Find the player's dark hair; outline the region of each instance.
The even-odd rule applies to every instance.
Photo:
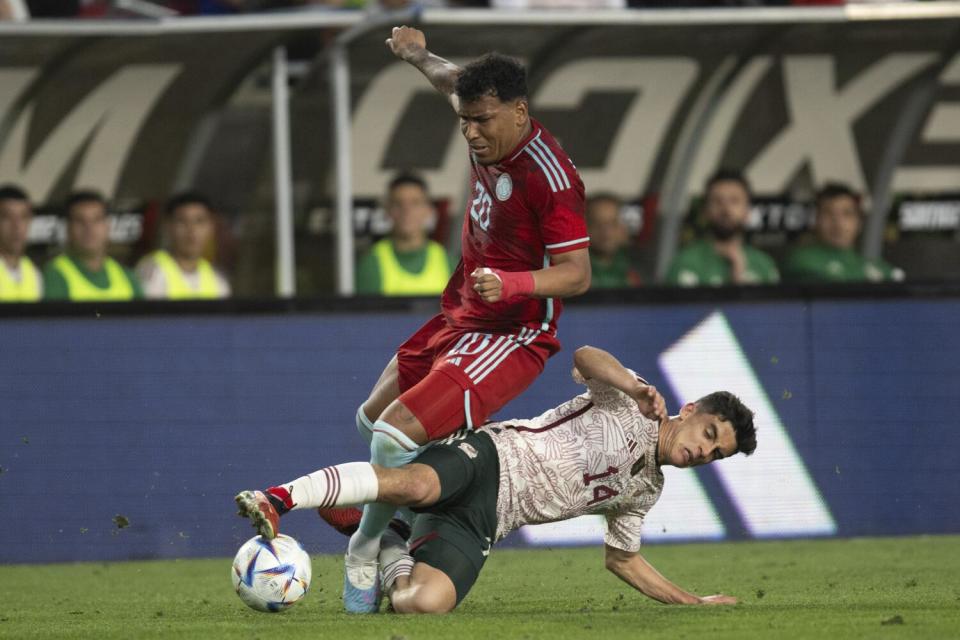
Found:
[[[861,211],[861,195],[845,184],[838,182],[828,182],[817,193],[815,199],[815,203],[818,210],[826,201],[841,197],[850,197],[855,202],[857,209]]]
[[[64,203],[63,212],[64,217],[69,221],[72,210],[76,205],[84,203],[93,202],[102,205],[105,210],[107,209],[107,201],[100,192],[93,190],[79,190],[70,193]]]
[[[29,203],[29,197],[26,191],[16,185],[10,184],[7,184],[0,186],[0,201],[9,200],[23,201]]]
[[[704,196],[708,195],[712,188],[717,184],[723,182],[734,182],[740,185],[746,193],[748,200],[752,200],[752,192],[751,185],[742,172],[733,169],[725,168],[721,168],[710,177],[705,185]]]
[[[388,193],[392,193],[397,187],[408,185],[413,185],[418,187],[426,194],[430,193],[426,181],[418,175],[409,172],[405,172],[397,175],[391,180],[388,186]]]
[[[487,96],[495,96],[503,103],[527,97],[526,71],[523,65],[515,59],[498,53],[488,53],[466,65],[455,83],[455,94],[464,102],[472,102]]]
[[[172,218],[174,212],[179,208],[183,206],[193,204],[202,206],[212,213],[213,207],[211,200],[205,195],[200,192],[191,190],[178,193],[171,197],[167,202],[165,206],[164,213],[166,217]]]
[[[754,413],[743,404],[737,396],[725,391],[718,391],[703,397],[696,402],[697,412],[712,414],[725,421],[729,421],[734,428],[737,444],[737,450],[747,455],[751,455],[756,449],[756,432],[753,420]]]

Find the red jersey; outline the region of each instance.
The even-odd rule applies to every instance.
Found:
[[[562,307],[561,299],[547,299],[519,296],[493,303],[486,302],[472,289],[473,279],[468,276],[478,267],[487,267],[509,272],[531,271],[549,267],[549,256],[590,246],[585,221],[585,199],[583,183],[573,163],[550,133],[532,118],[532,133],[498,164],[487,166],[479,165],[471,155],[471,176],[472,196],[465,213],[461,244],[462,257],[442,295],[441,306],[448,325],[460,329],[509,330],[526,326],[554,336]]]

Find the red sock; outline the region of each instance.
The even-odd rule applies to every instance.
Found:
[[[267,488],[265,494],[279,514],[282,515],[288,512],[294,508],[295,504],[290,493],[285,487],[279,486]]]

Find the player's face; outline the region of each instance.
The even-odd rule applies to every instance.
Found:
[[[713,185],[707,195],[705,205],[705,212],[708,223],[718,236],[732,235],[744,228],[750,211],[750,200],[747,192],[739,182],[731,180],[724,180]]]
[[[199,203],[188,203],[182,205],[175,210],[172,215],[169,229],[173,253],[186,259],[195,260],[202,256],[213,233],[213,222],[211,212],[203,205]]]
[[[6,199],[0,201],[0,253],[18,257],[22,255],[25,251],[32,214],[30,204],[24,200]]]
[[[68,242],[72,250],[79,255],[85,257],[101,257],[106,254],[109,241],[109,223],[105,207],[101,203],[94,201],[83,201],[72,205],[67,226]]]
[[[862,221],[861,214],[858,204],[852,197],[844,195],[824,200],[818,208],[815,225],[817,236],[823,242],[833,247],[844,249],[848,249],[853,247],[860,232]]]
[[[462,102],[458,109],[461,131],[478,163],[482,165],[490,165],[499,162],[518,145],[524,133],[528,122],[527,103],[523,98],[503,103],[498,97],[488,95],[471,102]]]
[[[690,467],[704,465],[735,454],[737,449],[736,436],[732,424],[727,420],[723,420],[713,414],[697,412],[695,405],[689,404],[684,406],[679,417],[679,422],[673,438],[665,444],[667,449],[663,463],[678,467]]]
[[[426,227],[433,213],[433,208],[426,192],[416,184],[408,183],[396,186],[389,194],[387,206],[388,214],[393,222],[393,235],[405,239],[419,238],[426,234]]]

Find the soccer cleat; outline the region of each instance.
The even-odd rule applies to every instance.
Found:
[[[358,508],[352,507],[317,508],[317,511],[320,517],[328,524],[341,534],[348,536],[352,536],[357,530],[362,516],[362,511]]]
[[[238,514],[251,520],[253,526],[264,539],[271,540],[279,534],[279,515],[265,494],[260,491],[242,491],[234,498],[239,508]]]
[[[378,564],[378,561],[364,562],[355,560],[349,554],[345,558],[345,569],[343,599],[344,608],[348,613],[365,614],[378,612],[382,595]]]
[[[362,511],[355,507],[317,508],[318,515],[328,524],[340,533],[349,537],[357,531],[362,515]],[[387,526],[405,540],[409,539],[412,527],[399,518],[393,518]]]

